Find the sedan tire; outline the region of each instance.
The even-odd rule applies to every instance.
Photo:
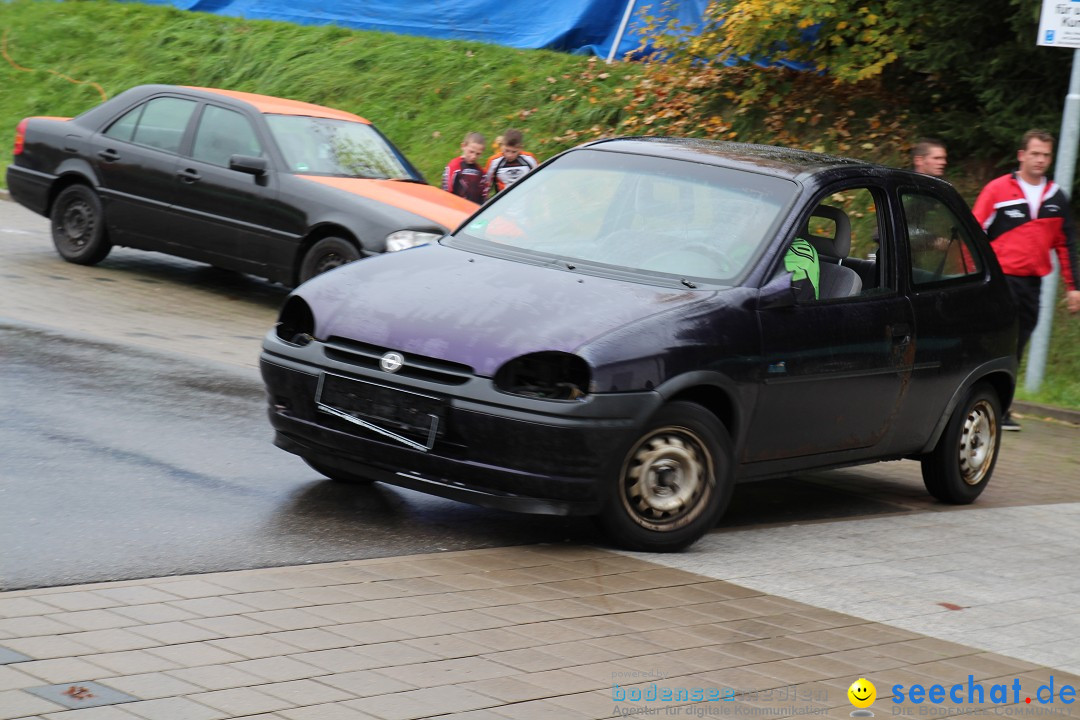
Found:
[[[304,256],[299,273],[299,282],[303,283],[319,274],[359,259],[360,255],[359,251],[353,243],[345,239],[337,237],[327,237],[315,243]]]
[[[109,253],[112,247],[106,236],[103,208],[100,199],[92,189],[84,185],[72,185],[62,191],[54,202],[50,216],[53,242],[60,256],[68,262],[84,265],[94,265],[103,260]]]
[[[667,552],[681,550],[697,540],[714,526],[728,505],[733,489],[733,446],[729,435],[722,423],[704,407],[691,402],[675,401],[661,408],[649,421],[639,437],[632,443],[610,486],[611,492],[599,520],[618,544],[628,549],[653,552]]]
[[[981,494],[990,480],[1000,445],[1002,413],[997,393],[987,383],[974,386],[963,402],[957,406],[934,450],[921,459],[922,474],[927,491],[939,501],[951,504],[970,504]]]

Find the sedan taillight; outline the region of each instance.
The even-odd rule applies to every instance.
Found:
[[[13,155],[17,156],[21,154],[24,148],[26,127],[28,123],[28,119],[24,119],[18,123],[16,129],[15,138],[13,151]]]

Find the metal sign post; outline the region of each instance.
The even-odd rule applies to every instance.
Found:
[[[1073,48],[1073,61],[1069,88],[1064,105],[1055,166],[1055,180],[1067,196],[1071,196],[1077,157],[1077,147],[1080,140],[1080,3],[1076,0],[1043,0],[1037,45]],[[1059,270],[1056,257],[1051,253],[1053,271],[1042,279],[1038,322],[1032,336],[1025,377],[1025,389],[1029,392],[1038,392],[1044,379],[1053,320]]]

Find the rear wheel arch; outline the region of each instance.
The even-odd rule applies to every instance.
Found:
[[[1015,382],[1013,377],[1002,371],[987,374],[976,382],[983,382],[989,384],[996,392],[1002,407],[1007,409],[1011,404],[1015,390]]]
[[[47,216],[51,217],[57,197],[70,186],[79,184],[84,185],[94,192],[98,192],[98,188],[97,184],[87,177],[77,173],[69,173],[60,176],[53,182],[49,189],[47,204]]]
[[[981,383],[985,384],[996,393],[1003,412],[1009,408],[1015,392],[1015,358],[1009,357],[984,366],[971,373],[964,382],[958,386],[925,444],[915,457],[932,451],[937,445],[958,404],[964,401],[973,387]]]
[[[990,480],[999,454],[1003,408],[997,391],[987,380],[981,380],[972,386],[960,404],[956,406],[943,433],[934,449],[920,459],[925,487],[930,494],[940,501],[951,504],[967,504],[973,502],[982,492]]]

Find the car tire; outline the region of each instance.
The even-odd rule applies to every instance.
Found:
[[[50,215],[53,242],[60,256],[66,261],[83,265],[94,265],[103,260],[109,253],[112,247],[107,237],[102,204],[97,194],[89,187],[77,183],[64,189],[55,200]]]
[[[692,402],[674,401],[658,410],[630,446],[607,486],[610,491],[599,519],[606,531],[619,545],[628,549],[652,552],[669,552],[681,550],[699,539],[715,525],[729,503],[734,483],[733,445],[726,428],[710,411]]]
[[[1000,447],[1002,413],[998,394],[987,383],[974,386],[962,403],[957,406],[934,450],[921,459],[922,474],[927,491],[939,501],[951,504],[970,504],[981,494],[990,480]]]
[[[305,255],[302,261],[299,274],[299,281],[303,283],[319,274],[359,259],[360,255],[358,248],[351,242],[345,239],[336,237],[328,237],[320,240],[313,245]]]
[[[373,484],[375,480],[351,473],[329,467],[307,458],[302,458],[308,466],[333,481],[344,483],[362,485],[368,485]]]

